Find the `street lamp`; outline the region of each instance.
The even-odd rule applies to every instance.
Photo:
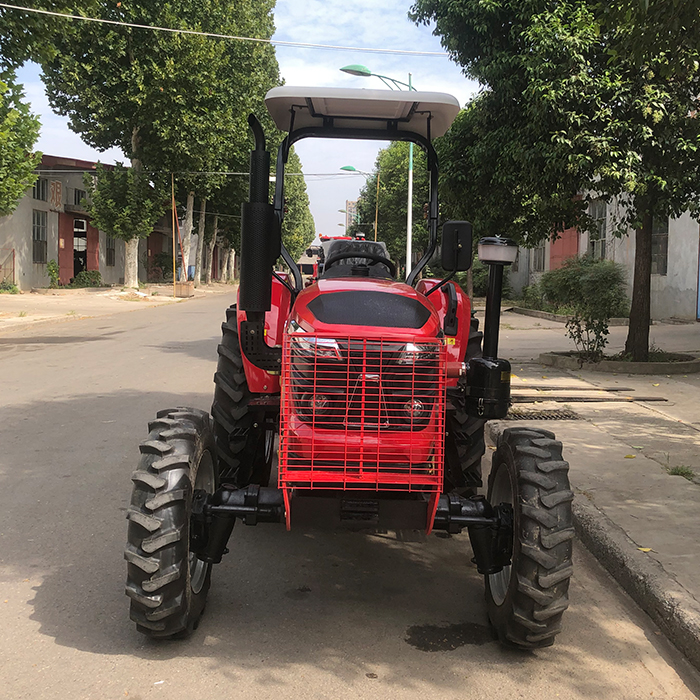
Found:
[[[407,219],[406,265],[406,276],[410,273],[412,266],[412,230],[413,212],[412,208],[413,202],[413,143],[409,142],[408,196]],[[396,86],[396,89],[401,90],[401,86],[407,87],[409,91],[416,90],[412,84],[412,74],[408,73],[408,84],[390,77],[374,73],[368,68],[360,64],[352,64],[339,69],[341,71],[351,75],[362,77],[377,77],[388,87],[393,90],[392,83]],[[375,223],[375,241],[376,239],[376,221]]]
[[[381,171],[377,170],[377,179],[376,202],[375,210],[374,233],[374,237],[375,243],[377,240],[378,209],[379,188],[380,182],[380,172]],[[356,172],[363,175],[368,176],[372,174],[370,173],[356,169],[353,165],[347,165],[345,166],[341,166],[340,170],[351,172]]]

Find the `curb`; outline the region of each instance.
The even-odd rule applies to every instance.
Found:
[[[583,370],[620,374],[640,374],[657,375],[686,374],[700,372],[700,358],[673,362],[633,362],[602,360],[598,362],[585,362],[567,353],[560,353],[552,352],[540,354],[538,360],[541,364],[561,369],[578,371]]]
[[[695,668],[700,670],[700,603],[694,598],[655,560],[640,550],[631,538],[590,500],[573,486],[576,495],[572,507],[574,527],[581,542],[598,560],[617,582],[660,628],[668,638],[686,657]],[[486,423],[488,435],[495,445],[504,429],[512,426],[501,421]]]
[[[513,307],[508,310],[514,313],[557,322],[564,324],[569,320],[570,316],[556,314],[548,312],[520,307]],[[629,318],[611,318],[608,322],[608,326],[625,326],[629,325]]]
[[[577,493],[573,506],[574,527],[580,540],[586,547],[696,668],[700,671],[700,604],[666,572],[659,563],[641,551],[628,535],[602,512],[584,495]]]

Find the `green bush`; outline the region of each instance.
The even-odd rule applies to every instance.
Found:
[[[50,278],[50,288],[57,288],[59,284],[59,267],[56,260],[51,259],[47,264],[47,273]]]
[[[13,294],[19,294],[19,289],[14,283],[7,279],[3,279],[0,283],[0,293]]]
[[[544,273],[539,283],[545,306],[550,305],[560,309],[565,306],[571,316],[566,325],[568,335],[573,341],[582,358],[592,361],[599,360],[607,343],[608,327],[610,318],[628,315],[628,302],[625,292],[625,279],[623,267],[611,261],[595,260],[589,256],[569,258],[561,268]]]
[[[89,271],[83,270],[76,275],[70,286],[75,288],[92,287],[101,287],[103,284],[100,272],[96,270]]]

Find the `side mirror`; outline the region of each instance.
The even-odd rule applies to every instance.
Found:
[[[472,265],[472,226],[470,222],[462,221],[448,221],[443,225],[441,251],[441,267],[447,271],[467,271]]]

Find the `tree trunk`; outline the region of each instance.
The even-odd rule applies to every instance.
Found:
[[[473,305],[474,301],[473,275],[471,266],[467,272],[466,284],[467,286],[467,294]]]
[[[191,234],[193,226],[194,192],[188,192],[186,214],[183,225],[183,229],[181,233],[182,239],[183,258],[180,275],[182,281],[187,281],[188,277],[188,270],[191,245]]]
[[[199,220],[197,245],[195,261],[195,269],[194,282],[195,288],[201,284],[201,276],[203,259],[206,211],[207,200],[204,196],[201,201],[201,206]]]
[[[134,288],[138,289],[139,284],[138,275],[138,260],[139,238],[133,238],[125,242],[125,258],[124,281],[124,286],[128,288]]]
[[[234,282],[236,278],[235,261],[235,251],[233,248],[229,248],[228,255],[228,263],[229,277],[228,282]]]
[[[648,362],[649,344],[651,285],[652,236],[653,211],[649,205],[643,215],[642,227],[636,230],[635,240],[636,244],[632,299],[629,320],[629,328],[625,348],[625,352],[630,355],[635,362]]]
[[[138,289],[139,284],[138,275],[138,258],[139,238],[135,237],[125,241],[125,255],[124,286],[128,288],[134,288]],[[139,126],[135,126],[132,130],[131,139],[131,148],[132,152],[131,165],[135,173],[140,173],[142,166],[141,160],[135,155],[139,152],[140,144]]]
[[[213,235],[207,246],[206,253],[205,276],[205,284],[210,285],[212,281],[213,254],[218,234],[218,215],[215,214],[213,224]]]

